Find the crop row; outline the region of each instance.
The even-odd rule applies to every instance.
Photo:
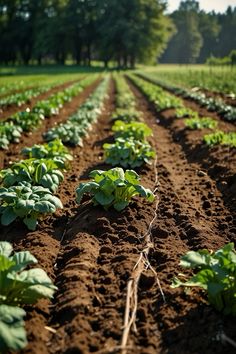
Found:
[[[13,115],[3,122],[0,122],[0,148],[4,149],[8,149],[9,143],[18,143],[23,132],[28,132],[38,128],[44,119],[59,114],[59,110],[63,107],[65,103],[71,101],[71,99],[80,93],[83,89],[91,84],[95,79],[95,77],[91,75],[77,83],[74,84],[67,88],[52,95],[46,100],[38,101],[32,110],[26,108],[26,111],[18,112]]]
[[[185,107],[181,99],[172,95],[164,90],[156,84],[154,84],[139,77],[132,75],[130,75],[131,80],[134,82],[145,95],[155,106],[157,111],[160,112],[167,109],[175,109],[175,114],[176,118],[185,118],[184,122],[187,128],[192,129],[201,129],[206,128],[210,129],[215,130],[213,133],[204,135],[202,141],[209,146],[220,144],[235,147],[236,145],[236,132],[225,132],[217,130],[218,122],[212,118],[206,117],[200,117],[197,112]]]
[[[8,225],[17,219],[22,219],[28,229],[33,230],[36,228],[39,218],[46,214],[55,212],[57,208],[63,208],[61,201],[53,195],[64,178],[63,174],[68,166],[69,161],[73,159],[72,155],[59,139],[58,139],[42,145],[36,145],[22,150],[23,156],[28,158],[14,163],[7,169],[1,171],[0,175],[2,182],[2,187],[0,190],[0,202],[1,224]],[[23,318],[26,312],[18,306],[34,303],[40,298],[52,298],[56,288],[43,270],[34,268],[28,271],[23,270],[27,266],[38,262],[29,252],[23,252],[17,253],[12,256],[12,248],[10,244],[3,241],[0,245],[0,256],[1,260],[0,269],[1,288],[0,291],[0,327],[4,329],[0,334],[0,350],[4,351],[8,349],[18,350],[23,348],[27,343],[27,341]],[[107,89],[108,81],[106,77],[102,82],[81,107],[71,118],[76,116],[78,120],[72,123],[77,126],[82,125],[83,136],[100,113],[102,108]],[[87,124],[87,120],[90,122],[85,127],[84,120]]]
[[[172,85],[162,80],[159,80],[150,76],[151,75],[146,73],[144,74],[139,74],[142,78],[150,80],[153,83],[158,85],[171,92],[184,98],[191,99],[197,103],[201,106],[206,108],[207,110],[217,112],[224,119],[228,121],[232,121],[232,122],[236,121],[236,108],[225,103],[222,100],[211,97],[207,97],[203,92],[195,92],[191,90]]]
[[[57,82],[55,83],[50,85],[46,85],[38,87],[30,88],[32,89],[24,90],[23,92],[15,93],[0,99],[0,107],[3,108],[12,105],[16,105],[20,107],[21,106],[26,103],[29,103],[31,99],[36,97],[41,94],[49,90],[53,87],[58,85],[59,83]]]

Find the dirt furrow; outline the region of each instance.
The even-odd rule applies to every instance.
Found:
[[[173,140],[171,131],[166,127],[161,116],[156,114],[153,106],[147,102],[136,88],[131,86],[138,99],[140,109],[147,124],[152,127],[154,135],[151,141],[157,152],[157,167],[159,175],[160,189],[159,188],[160,201],[158,217],[153,230],[153,237],[155,248],[150,256],[150,262],[157,272],[161,282],[166,298],[166,303],[163,303],[161,295],[151,291],[148,297],[151,311],[147,323],[157,322],[159,337],[153,353],[198,353],[202,350],[206,353],[221,353],[225,350],[233,354],[233,348],[223,345],[216,340],[218,332],[223,328],[227,335],[232,336],[235,329],[231,318],[223,318],[210,307],[206,305],[205,297],[198,291],[193,292],[192,296],[188,296],[180,290],[174,290],[170,289],[171,278],[177,273],[182,271],[178,265],[180,256],[190,249],[206,248],[215,250],[230,241],[235,241],[234,220],[229,210],[225,207],[221,192],[217,188],[215,181],[210,178],[207,173],[202,173],[201,164],[191,163],[187,160],[185,154],[180,145]]]

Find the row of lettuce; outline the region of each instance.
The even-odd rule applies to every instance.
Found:
[[[76,191],[77,202],[80,203],[84,194],[91,194],[92,202],[96,205],[100,205],[106,209],[112,207],[119,212],[128,206],[134,196],[141,196],[151,203],[155,197],[152,191],[140,184],[140,178],[137,172],[126,168],[137,168],[146,164],[150,164],[156,154],[146,138],[152,135],[152,130],[144,123],[139,121],[142,113],[136,110],[136,101],[123,76],[115,75],[116,90],[116,109],[112,116],[112,120],[113,124],[112,129],[114,133],[112,143],[106,143],[103,145],[104,153],[104,162],[115,167],[106,171],[100,170],[95,170],[90,173],[91,181],[80,184]]]
[[[2,187],[0,191],[0,205],[1,223],[6,226],[18,219],[22,220],[29,230],[35,230],[39,219],[43,216],[54,212],[59,208],[63,208],[60,199],[54,195],[64,178],[64,173],[73,158],[65,144],[82,146],[82,140],[96,120],[102,109],[108,86],[108,77],[106,77],[79,109],[76,113],[71,116],[66,123],[59,124],[44,134],[44,139],[50,142],[44,144],[27,147],[22,150],[22,155],[25,159],[13,163],[6,169],[0,172]],[[0,334],[0,351],[9,349],[20,350],[28,343],[23,319],[25,312],[20,306],[34,303],[40,298],[52,298],[56,288],[43,270],[39,269],[24,270],[29,265],[34,264],[38,261],[28,252],[20,252],[12,255],[12,245],[4,241],[0,245],[0,256],[5,263],[2,269],[0,265],[1,288],[0,295],[0,326],[5,329]],[[155,199],[153,193],[149,190],[140,185],[140,178],[134,170],[127,170],[117,167],[106,171],[96,170],[91,172],[92,181],[80,184],[76,191],[76,201],[80,203],[84,193],[90,193],[94,204],[102,205],[106,209],[112,206],[119,211],[125,208],[135,195],[141,195],[151,202]],[[126,111],[127,126],[133,122],[133,117],[139,117],[140,113],[135,110],[134,97],[130,94],[133,103],[127,105],[126,96],[120,104],[115,116],[119,113],[120,108]],[[134,126],[133,133],[126,137],[133,139],[134,144],[144,142],[145,135],[152,133],[143,122],[138,126]],[[137,153],[133,158],[131,153],[128,165],[137,166],[145,162],[146,157],[141,161]],[[127,89],[124,79],[116,80],[120,90],[117,98],[122,99],[123,86]],[[128,130],[123,127],[119,131],[126,136]],[[105,159],[109,159],[109,154],[105,153]],[[118,132],[116,119],[116,132]],[[113,161],[113,165],[119,165]],[[126,108],[132,106],[131,110]]]
[[[227,104],[222,100],[218,98],[211,97],[207,97],[205,93],[192,90],[177,86],[173,85],[170,83],[163,80],[158,79],[154,77],[148,73],[140,73],[139,76],[145,79],[149,80],[153,83],[171,92],[184,98],[190,99],[194,101],[203,107],[210,111],[216,112],[224,119],[228,121],[232,122],[236,121],[236,108],[233,106]]]
[[[70,162],[73,158],[68,149],[62,144],[63,137],[58,129],[57,135],[55,129],[64,126],[61,124],[53,128],[54,133],[51,141],[49,130],[45,135],[50,142],[40,145],[24,148],[22,154],[25,159],[12,163],[10,167],[0,172],[2,186],[0,190],[0,212],[2,225],[9,225],[17,219],[22,220],[29,230],[35,230],[39,219],[43,216],[54,212],[63,206],[59,198],[54,195],[63,179]],[[7,242],[0,242],[0,280],[1,284],[0,293],[0,352],[4,352],[9,349],[18,350],[24,348],[27,343],[27,337],[24,324],[25,311],[20,307],[28,304],[34,304],[39,298],[52,298],[56,288],[43,270],[35,268],[24,270],[28,266],[38,262],[28,251],[12,254],[12,246]],[[96,120],[102,109],[108,86],[108,78],[105,78],[79,109],[64,125],[65,130],[71,129],[72,124],[78,128],[74,132],[74,140],[69,140],[70,144],[75,145],[81,144],[81,140]]]
[[[46,92],[55,86],[59,85],[61,83],[55,82],[57,83],[54,83],[37,87],[33,87],[25,90],[22,92],[13,93],[13,94],[0,98],[0,107],[2,110],[7,107],[12,105],[16,105],[19,107],[26,103],[30,103],[31,100],[41,94]]]
[[[58,115],[63,106],[68,102],[72,100],[72,98],[78,95],[83,89],[89,85],[94,81],[96,77],[92,75],[74,84],[63,90],[51,95],[47,99],[38,101],[32,109],[27,109],[24,111],[18,112],[14,114],[4,121],[0,122],[0,149],[8,149],[10,143],[19,143],[21,137],[24,132],[30,132],[36,129],[40,126],[42,122],[45,118],[49,118],[54,115]]]
[[[186,127],[190,129],[202,129],[207,128],[213,130],[213,132],[204,135],[202,139],[203,143],[210,147],[218,144],[227,146],[236,147],[236,133],[232,131],[228,132],[225,132],[217,129],[218,123],[215,119],[208,117],[203,117],[199,116],[198,112],[192,110],[192,109],[185,107],[183,101],[178,97],[169,93],[158,85],[148,81],[144,79],[139,76],[133,75],[129,75],[130,78],[150,101],[154,103],[157,111],[160,112],[167,109],[175,109],[175,114],[176,118],[184,118],[184,122]]]
[[[38,87],[45,84],[45,78],[47,82],[48,81],[51,81],[51,78],[50,78],[43,76],[44,81],[40,76],[40,80],[38,76],[31,76],[26,78],[26,77],[19,79],[17,76],[17,79],[14,79],[14,82],[11,78],[10,82],[4,82],[4,78],[1,82],[0,91],[0,96],[4,96],[14,94],[15,91],[19,91],[24,89],[28,89],[34,87]]]

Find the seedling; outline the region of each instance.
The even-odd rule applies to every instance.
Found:
[[[122,121],[117,120],[113,126],[112,129],[116,134],[115,135],[116,137],[120,137],[124,139],[126,139],[132,137],[137,140],[143,141],[146,137],[148,137],[152,135],[152,131],[145,123],[137,122],[125,123]]]
[[[107,163],[113,166],[121,166],[126,168],[129,167],[133,168],[138,167],[145,163],[150,164],[150,160],[155,157],[155,153],[148,142],[140,141],[136,140],[132,138],[125,139],[121,138],[117,138],[114,144],[104,144],[103,147],[105,151],[105,158]]]
[[[63,208],[62,204],[59,198],[52,195],[49,189],[44,188],[40,186],[32,186],[26,182],[21,182],[16,186],[8,188],[0,188],[0,205],[1,225],[8,225],[18,218],[22,219],[25,225],[31,230],[35,230],[38,223],[38,219],[45,214],[50,214],[55,212],[57,208]]]
[[[127,170],[124,172],[122,168],[114,168],[107,171],[95,170],[90,173],[90,177],[93,179],[91,182],[81,183],[76,190],[76,200],[78,204],[80,203],[82,198],[84,194],[88,193],[92,196],[92,200],[95,205],[102,205],[106,209],[112,206],[118,211],[122,210],[129,204],[133,196],[139,195],[151,202],[153,201],[155,197],[151,190],[145,188],[139,184],[140,179],[138,174],[132,170]]]
[[[29,270],[24,270],[27,266],[36,264],[37,260],[30,252],[26,251],[18,252],[12,255],[13,249],[10,243],[2,241],[4,242],[0,242],[0,326],[0,351],[3,353],[10,349],[13,350],[19,350],[25,347],[27,343],[26,333],[24,327],[23,317],[27,314],[19,306],[27,304],[33,304],[42,298],[52,299],[54,292],[58,289],[53,284],[51,280],[47,275],[45,271],[39,268],[33,268]]]
[[[64,177],[60,169],[64,169],[64,161],[57,159],[52,160],[48,159],[43,159],[37,160],[32,158],[32,159],[23,160],[19,162],[13,163],[11,167],[0,172],[0,177],[3,183],[3,186],[8,187],[12,186],[24,181],[28,182],[33,185],[37,185],[42,186],[49,189],[53,192],[55,192],[61,182],[63,181]]]
[[[233,243],[229,243],[222,248],[215,252],[210,252],[207,250],[201,250],[196,252],[191,251],[182,257],[180,263],[181,267],[193,269],[197,271],[190,279],[185,281],[187,277],[182,274],[178,274],[184,279],[183,281],[175,277],[173,280],[171,287],[174,288],[181,286],[186,287],[199,287],[207,292],[209,303],[213,305],[218,311],[221,311],[225,314],[229,314],[236,315],[236,254]]]
[[[202,129],[206,128],[210,129],[214,129],[217,127],[218,123],[218,122],[211,118],[207,117],[201,117],[203,118],[197,117],[199,118],[193,118],[185,119],[185,122],[184,120],[186,127],[187,127],[193,130],[198,129]]]
[[[232,147],[236,147],[236,134],[235,132],[231,132],[225,133],[223,131],[219,131],[211,134],[204,135],[203,139],[204,143],[205,143],[210,146],[219,145],[227,145]]]

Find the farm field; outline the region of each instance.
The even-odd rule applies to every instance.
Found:
[[[222,96],[227,96],[233,95],[235,100],[236,90],[235,78],[236,74],[235,67],[223,66],[192,65],[178,64],[180,65],[167,65],[163,64],[155,67],[143,67],[143,71],[144,71],[157,78],[164,81],[184,87],[190,88],[198,88],[207,92],[212,92]]]
[[[233,98],[226,95],[236,93],[234,80],[228,80],[228,72],[219,86],[218,76],[214,74],[215,82],[211,81],[208,69],[191,69],[205,71],[202,75],[194,74],[191,81],[187,73],[166,67],[161,69],[149,67],[130,71],[106,71],[99,70],[42,74],[14,75],[0,78],[0,96],[26,91],[28,87],[50,86],[21,105],[6,105],[0,114],[0,211],[1,215],[0,240],[11,243],[15,252],[28,251],[38,260],[37,267],[45,271],[56,288],[48,281],[43,281],[38,286],[45,286],[45,294],[35,303],[26,302],[21,306],[26,312],[24,319],[28,343],[21,332],[14,347],[8,347],[9,352],[44,354],[75,353],[115,353],[128,354],[135,353],[208,354],[235,353],[235,287],[232,291],[230,313],[223,313],[228,304],[210,305],[205,291],[197,286],[187,291],[182,287],[171,287],[173,278],[184,272],[189,276],[194,273],[179,266],[180,260],[186,252],[204,249],[214,252],[236,239],[236,117]],[[176,85],[188,89],[197,86],[206,91],[207,97],[223,99],[224,106],[220,110],[215,102],[198,101],[184,92],[176,91]],[[50,201],[51,205],[36,209],[31,202],[33,188],[40,186],[47,189],[47,197],[41,202]],[[18,193],[14,203],[23,195],[23,186],[30,189],[30,196],[22,198],[18,214],[16,204],[12,214],[9,200]],[[0,343],[0,352],[8,353],[6,343]],[[0,289],[0,305],[8,304]],[[125,174],[116,167],[136,171]],[[123,194],[115,191],[119,188],[128,188]],[[0,279],[6,268],[0,266]],[[0,256],[4,255],[4,247],[0,245]],[[196,81],[200,77],[206,81]]]

